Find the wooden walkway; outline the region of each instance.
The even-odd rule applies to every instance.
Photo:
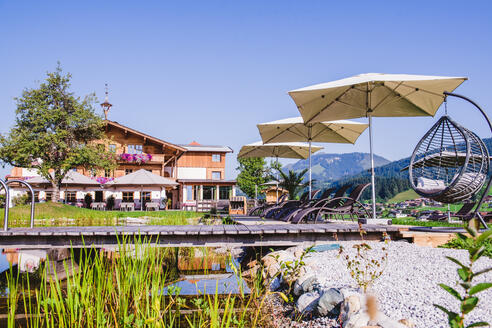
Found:
[[[213,247],[229,245],[234,246],[286,246],[297,245],[304,242],[322,242],[340,240],[360,240],[359,226],[355,224],[325,223],[327,224],[303,224],[295,225],[291,224],[233,225],[209,225],[147,226],[123,226],[105,227],[101,226],[79,227],[49,227],[27,228],[12,228],[5,232],[0,232],[0,248],[41,248],[64,247],[86,247],[92,245],[96,247],[114,246],[125,237],[127,243],[132,243],[137,238],[142,238],[149,242],[168,247],[208,246]],[[367,232],[364,239],[380,239],[385,231],[394,239],[401,238],[398,227],[383,225],[363,225],[363,229]]]

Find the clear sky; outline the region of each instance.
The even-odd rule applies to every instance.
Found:
[[[73,74],[73,91],[81,96],[94,92],[103,100],[105,82],[110,85],[110,100],[114,105],[109,118],[173,143],[188,143],[195,140],[203,144],[229,145],[236,152],[228,157],[227,178],[235,178],[236,155],[242,145],[259,140],[256,123],[300,115],[286,91],[316,83],[325,82],[361,73],[374,72],[461,76],[470,78],[456,91],[471,97],[489,111],[492,105],[492,1],[196,1],[24,1],[0,0],[0,132],[5,133],[14,124],[15,97],[20,95],[24,87],[35,87],[60,60],[63,69]],[[375,153],[391,160],[409,156],[418,140],[434,122],[434,118],[375,118],[374,123]],[[473,109],[459,100],[449,100],[449,112],[456,120],[485,138],[490,136],[485,124]],[[325,152],[369,152],[367,131],[354,146],[325,144]],[[8,169],[2,169],[0,175],[8,173]]]

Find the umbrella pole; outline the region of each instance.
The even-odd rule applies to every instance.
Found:
[[[312,182],[311,163],[311,137],[309,140],[309,200],[311,200]]]
[[[276,171],[277,169],[276,178],[276,203],[278,206],[278,183],[279,177],[278,168],[279,170],[278,165],[278,156],[276,156]]]
[[[376,206],[375,185],[375,177],[374,166],[373,145],[372,123],[372,115],[370,114],[368,115],[369,123],[369,132],[370,150],[371,172],[371,179],[372,201],[372,214],[373,219],[376,219]]]

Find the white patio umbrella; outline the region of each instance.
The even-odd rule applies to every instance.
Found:
[[[400,117],[423,116],[434,116],[445,98],[444,91],[451,92],[467,79],[466,77],[453,77],[395,74],[368,73],[330,82],[314,85],[290,91],[289,94],[296,104],[305,122],[310,123],[341,119],[368,117],[369,123],[373,215],[375,219],[375,196],[372,128],[372,117]]]
[[[359,136],[367,129],[368,124],[345,120],[319,122],[311,123],[305,123],[302,117],[295,117],[259,124],[257,125],[262,139],[265,144],[272,142],[282,142],[307,141],[310,147],[312,142],[341,143],[355,143]],[[309,195],[311,195],[311,182],[312,178],[311,163],[311,156],[309,156]]]
[[[314,153],[324,148],[317,146],[312,146],[306,143],[296,142],[273,143],[265,144],[260,141],[242,146],[237,158],[258,157],[275,157],[278,165],[278,158],[286,158],[303,159],[310,158],[311,153]],[[277,201],[278,199],[278,173],[277,175]]]

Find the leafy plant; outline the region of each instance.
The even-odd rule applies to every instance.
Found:
[[[484,248],[484,254],[482,255],[492,258],[492,239],[488,238],[482,241],[479,245],[475,245],[475,241],[471,238],[467,240],[461,239],[463,238],[456,237],[451,240],[445,244],[438,247],[446,248],[459,249],[464,249],[469,250],[473,248],[474,247],[479,246]]]
[[[266,166],[265,158],[238,158],[239,167],[237,168],[240,172],[237,177],[237,183],[239,187],[248,197],[253,198],[255,197],[255,189],[257,189],[258,194],[262,192],[265,188],[265,186],[261,186],[268,181],[268,170]]]
[[[289,301],[293,301],[291,294],[293,283],[301,276],[302,269],[305,265],[304,259],[309,253],[314,252],[313,247],[315,246],[311,246],[303,250],[303,251],[299,257],[292,261],[279,261],[279,254],[273,256],[277,262],[280,266],[279,274],[281,274],[283,279],[287,284],[288,288],[286,292],[289,296]]]
[[[287,174],[280,169],[278,170],[280,177],[279,186],[285,189],[289,192],[289,199],[295,199],[298,193],[309,185],[309,182],[304,182],[304,177],[308,169],[305,169],[297,173],[291,169]],[[314,180],[312,182],[314,185]]]
[[[371,287],[376,280],[382,275],[387,264],[388,255],[387,246],[381,247],[382,254],[378,255],[369,244],[365,243],[352,245],[356,249],[356,253],[353,257],[348,254],[344,256],[345,250],[341,245],[339,251],[339,256],[344,260],[350,275],[363,290],[364,294],[370,286]]]
[[[451,311],[440,305],[434,303],[434,306],[447,314],[448,318],[449,327],[454,328],[465,328],[490,326],[487,322],[482,321],[473,323],[469,325],[464,326],[465,316],[471,312],[477,305],[480,299],[475,295],[491,287],[492,283],[484,282],[473,285],[473,279],[487,272],[492,271],[492,267],[487,268],[476,272],[473,271],[473,264],[485,254],[486,250],[484,244],[487,239],[489,242],[492,237],[492,230],[488,230],[480,235],[475,227],[475,218],[469,222],[469,226],[465,228],[470,236],[458,233],[457,237],[462,240],[464,244],[468,246],[469,264],[465,265],[455,258],[448,256],[446,258],[458,265],[457,273],[460,280],[459,283],[465,293],[461,294],[455,289],[442,283],[438,285],[460,302],[460,312],[458,313]]]

